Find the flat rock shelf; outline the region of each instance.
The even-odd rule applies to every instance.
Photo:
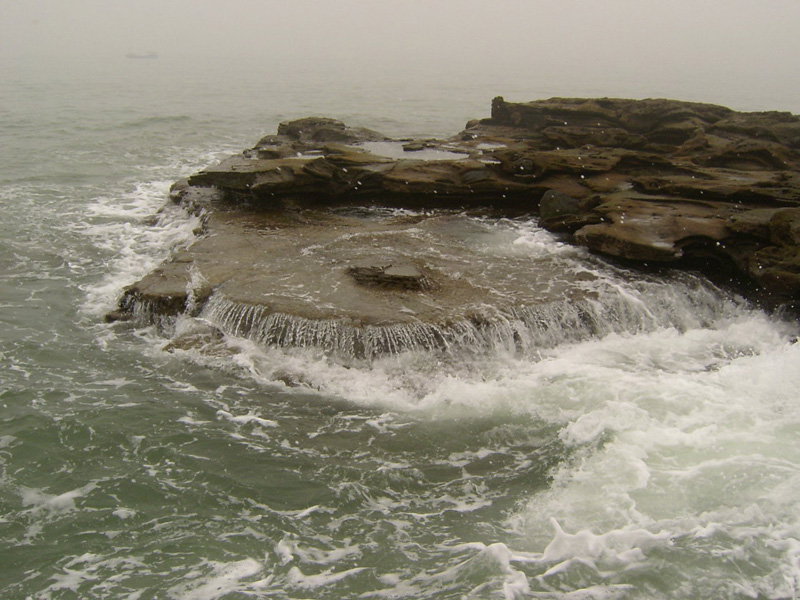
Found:
[[[235,333],[255,335],[263,342],[289,345],[313,338],[322,347],[340,346],[343,330],[354,355],[375,355],[401,347],[398,330],[419,332],[405,345],[444,346],[453,341],[454,331],[513,321],[521,312],[568,304],[588,306],[597,290],[586,282],[598,277],[589,269],[568,269],[544,256],[533,261],[522,253],[494,257],[482,240],[492,236],[511,236],[513,227],[496,227],[501,219],[536,219],[541,227],[599,255],[649,270],[663,266],[697,269],[740,286],[752,299],[772,308],[796,305],[800,290],[800,119],[786,112],[742,113],[718,106],[670,100],[556,99],[512,104],[495,97],[490,118],[471,122],[455,137],[443,140],[392,140],[375,131],[351,127],[331,118],[311,117],[286,123],[252,147],[173,185],[171,201],[202,217],[203,227],[194,243],[124,290],[118,309],[107,317],[119,321],[137,316],[155,320],[212,310]],[[368,341],[364,329],[383,336],[382,341]]]

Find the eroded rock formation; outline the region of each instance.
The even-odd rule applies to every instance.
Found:
[[[520,104],[494,99],[490,118],[469,122],[465,130],[448,140],[391,140],[374,131],[350,127],[330,118],[309,118],[281,124],[276,135],[267,136],[251,148],[174,184],[170,198],[205,218],[205,235],[125,291],[119,310],[109,318],[121,318],[143,304],[156,314],[173,314],[199,308],[214,291],[226,292],[239,301],[310,319],[343,318],[383,324],[425,318],[436,293],[455,306],[466,291],[467,283],[438,280],[415,256],[413,244],[406,239],[400,252],[377,238],[395,235],[382,225],[373,227],[347,250],[350,262],[328,256],[321,266],[281,259],[293,252],[310,255],[309,235],[323,246],[358,239],[358,214],[332,214],[331,209],[382,207],[454,211],[476,211],[497,216],[540,215],[541,225],[601,254],[645,266],[685,264],[746,282],[753,296],[775,305],[796,302],[800,296],[800,118],[785,112],[742,113],[714,105],[667,100],[553,99]],[[294,269],[319,268],[319,280],[336,291],[316,294],[304,308],[275,291],[274,281],[290,281]],[[422,227],[423,217],[415,216],[400,226]],[[427,316],[433,319],[447,318],[441,311]],[[396,298],[376,309],[389,296]]]

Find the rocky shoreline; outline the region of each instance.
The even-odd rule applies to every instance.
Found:
[[[253,147],[174,184],[170,200],[203,217],[204,232],[190,248],[177,253],[151,273],[125,289],[119,307],[108,320],[128,319],[144,305],[151,315],[166,316],[199,311],[211,295],[219,291],[241,303],[312,320],[347,319],[351,322],[388,326],[409,321],[440,322],[459,299],[480,292],[465,283],[438,276],[425,260],[417,260],[410,241],[397,250],[378,239],[412,227],[443,227],[441,220],[434,225],[419,216],[393,217],[392,224],[371,225],[367,236],[358,207],[471,213],[503,217],[538,216],[541,226],[601,255],[649,270],[663,266],[699,269],[718,280],[737,283],[753,299],[770,308],[795,305],[800,297],[800,117],[780,112],[744,113],[713,105],[669,100],[557,99],[514,104],[495,97],[490,118],[470,122],[460,134],[446,140],[393,140],[368,129],[353,128],[333,119],[313,117],[280,124],[277,134],[265,137]],[[327,256],[318,279],[332,290],[299,303],[275,292],[275,281],[288,281],[300,263],[282,260],[283,255],[308,253],[310,247],[342,242],[365,234],[367,246],[346,248],[351,261]],[[436,311],[429,308],[430,297],[444,298]]]

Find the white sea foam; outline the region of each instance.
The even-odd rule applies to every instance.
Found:
[[[550,520],[555,531],[555,535],[543,552],[541,560],[548,563],[557,563],[541,576],[546,577],[569,568],[570,564],[575,561],[588,565],[595,569],[601,566],[605,568],[628,568],[630,564],[644,560],[646,551],[659,545],[670,544],[670,534],[663,531],[655,534],[642,529],[612,531],[602,535],[597,535],[587,529],[574,534],[566,533],[554,518]]]
[[[237,561],[229,562],[207,561],[186,576],[186,581],[173,587],[168,590],[169,597],[178,600],[216,600],[232,594],[244,594],[267,586],[271,580],[271,576],[254,581],[255,577],[264,571],[264,566],[260,562],[253,559],[244,559]]]
[[[100,197],[91,205],[88,222],[82,226],[82,232],[91,238],[95,246],[109,255],[108,271],[101,281],[86,289],[86,301],[83,308],[86,313],[92,316],[98,316],[114,308],[121,289],[146,274],[162,261],[176,248],[193,240],[195,231],[200,225],[200,217],[190,215],[177,206],[165,205],[170,181],[157,181],[137,185],[131,190],[119,196]],[[154,222],[147,220],[163,206],[164,210],[158,214]]]
[[[691,331],[681,334],[669,330],[627,338],[613,337],[577,346],[542,364],[550,373],[551,391],[538,406],[542,418],[562,418],[561,439],[574,450],[574,458],[554,471],[552,488],[536,496],[509,522],[518,529],[523,549],[540,548],[547,568],[538,575],[546,580],[558,575],[562,585],[594,585],[615,573],[611,580],[625,580],[625,571],[645,560],[654,543],[667,552],[673,543],[681,547],[687,579],[711,556],[708,549],[685,540],[744,535],[748,540],[742,560],[759,561],[771,554],[779,568],[798,581],[794,550],[800,531],[796,502],[800,489],[796,435],[799,426],[796,391],[800,385],[800,347],[788,341],[786,326],[756,316],[715,329]],[[772,597],[770,577],[762,577],[753,589]],[[773,546],[775,522],[784,523],[780,537],[785,544]],[[552,537],[541,525],[552,521],[557,532]],[[568,399],[580,397],[579,410],[572,410]]]
[[[478,542],[441,547],[446,552],[463,558],[444,570],[431,573],[421,573],[405,578],[389,575],[382,576],[380,581],[390,587],[368,595],[378,597],[400,597],[404,598],[429,597],[450,597],[459,589],[458,596],[466,598],[501,597],[507,600],[519,600],[530,596],[532,590],[525,574],[515,566],[521,558],[503,543],[486,544]]]
[[[774,574],[760,576],[747,588],[742,580],[730,584],[775,598],[796,583],[800,527],[795,500],[800,492],[797,446],[796,390],[800,384],[800,346],[791,342],[796,327],[745,310],[708,328],[663,328],[647,333],[617,334],[552,349],[535,361],[484,354],[481,364],[431,365],[430,354],[412,353],[375,361],[369,369],[344,368],[317,352],[265,349],[240,339],[233,342],[240,352],[236,359],[255,377],[269,383],[278,369],[326,395],[339,393],[350,401],[426,419],[482,418],[531,419],[556,427],[571,458],[554,469],[550,488],[535,494],[508,521],[518,538],[508,542],[510,566],[474,585],[476,590],[502,589],[505,598],[522,598],[534,587],[576,598],[616,598],[641,585],[638,577],[654,577],[652,566],[665,552],[685,567],[687,576],[712,556],[703,541],[735,537],[743,540],[742,560],[775,561]],[[453,496],[448,493],[426,499],[431,510],[468,513],[492,506],[491,497],[478,490]],[[392,515],[408,511],[407,500],[367,496],[365,491],[353,490],[354,499],[363,494],[371,510],[399,523]],[[289,577],[297,587],[333,584],[342,573],[355,574],[359,569],[312,574],[296,566]],[[503,450],[482,448],[450,455],[447,465],[463,468]],[[374,596],[411,595],[433,583],[423,577],[374,592]],[[275,550],[287,563],[297,559],[299,544],[290,541]],[[429,515],[409,511],[407,517],[427,519]],[[778,533],[773,523],[785,523]]]
[[[504,598],[524,598],[534,589],[569,598],[619,598],[658,576],[654,566],[664,556],[684,570],[687,583],[670,597],[679,598],[688,589],[718,590],[721,573],[704,579],[699,570],[712,558],[721,539],[741,540],[738,559],[773,565],[772,570],[748,580],[732,578],[727,589],[743,594],[784,597],[799,579],[797,563],[800,529],[795,500],[800,492],[796,443],[796,390],[800,385],[800,345],[791,343],[797,327],[733,304],[703,326],[692,321],[643,331],[617,332],[543,349],[534,357],[495,352],[465,353],[450,359],[434,352],[409,352],[374,360],[367,366],[342,365],[314,348],[277,349],[232,337],[225,338],[237,366],[258,382],[318,391],[322,397],[338,396],[391,416],[375,420],[375,433],[392,433],[397,414],[419,419],[452,420],[495,418],[542,423],[554,428],[569,458],[553,468],[550,488],[538,491],[506,521],[516,534],[502,543],[475,548],[471,558],[436,575],[378,575],[385,588],[371,592],[370,597],[414,596],[434,590],[471,589],[474,596],[500,589]],[[408,498],[375,495],[353,482],[345,482],[337,492],[341,498],[363,502],[367,510],[404,531],[436,513],[469,513],[491,509],[495,499],[484,490],[443,491],[410,510]],[[279,561],[291,567],[285,581],[272,584],[303,589],[334,586],[363,571],[347,562],[349,548],[317,549],[287,537],[274,548]],[[446,466],[463,469],[504,449],[495,446],[450,454]],[[219,418],[241,425],[263,425],[259,411],[228,408],[217,413]],[[388,463],[376,473],[397,471],[402,465]],[[294,452],[309,452],[287,441],[281,447]],[[302,565],[325,565],[322,573]]]
[[[217,410],[217,417],[238,424],[248,424],[253,423],[265,427],[269,427],[271,428],[278,427],[278,423],[273,420],[263,418],[251,411],[247,414],[243,415],[234,415],[227,411],[221,410]]]
[[[96,483],[92,482],[84,486],[58,494],[51,494],[41,489],[33,488],[21,487],[19,491],[22,499],[22,506],[29,507],[26,511],[33,515],[38,516],[45,514],[54,514],[70,512],[78,509],[75,500],[83,497],[97,487]]]
[[[292,567],[289,572],[287,578],[289,585],[306,590],[320,588],[334,584],[366,570],[358,567],[339,571],[332,569],[325,570],[321,573],[310,575],[304,574],[299,567]]]
[[[534,252],[537,256],[550,255],[571,255],[576,257],[582,256],[586,251],[574,245],[559,241],[555,235],[539,227],[532,221],[519,221],[514,223],[517,235],[513,242],[513,246],[519,251],[523,251],[527,253]]]
[[[360,546],[356,544],[345,545],[340,547],[323,549],[303,544],[291,537],[285,537],[275,545],[275,552],[280,558],[281,564],[287,564],[296,560],[302,563],[322,565],[334,565],[343,561],[360,557],[362,553]]]

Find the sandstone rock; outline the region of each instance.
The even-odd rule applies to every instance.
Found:
[[[769,221],[770,231],[770,239],[774,244],[782,246],[796,246],[800,245],[800,208],[794,208],[777,211]]]
[[[253,159],[238,155],[224,160],[218,164],[207,168],[189,177],[189,185],[201,187],[213,187],[225,191],[237,191],[241,192],[250,191],[253,186],[257,184],[278,187],[294,184],[306,161],[308,160],[286,159],[275,160],[271,159]]]
[[[314,142],[337,142],[349,144],[368,141],[379,141],[388,139],[380,133],[364,128],[355,128],[346,126],[343,122],[331,118],[317,117],[308,117],[292,121],[281,123],[278,128],[278,136],[285,136],[294,140]]]
[[[402,147],[405,152],[418,152],[423,150],[427,148],[433,147],[433,144],[429,142],[420,141],[406,142]]]
[[[222,197],[219,188],[190,185],[188,179],[182,179],[171,186],[169,193],[169,197],[172,202],[179,205],[192,215],[199,216],[208,211],[218,204]]]
[[[172,186],[171,200],[204,217],[205,236],[196,241],[186,261],[171,259],[125,291],[120,309],[108,317],[123,318],[138,305],[158,314],[177,314],[215,294],[228,293],[244,306],[261,306],[310,319],[332,316],[367,322],[389,323],[413,318],[398,305],[376,309],[375,294],[398,295],[413,303],[414,320],[430,311],[421,299],[434,292],[456,304],[463,282],[434,286],[411,253],[395,259],[371,246],[365,264],[327,266],[320,279],[339,273],[329,297],[313,310],[273,293],[275,282],[291,279],[294,266],[274,263],[273,256],[282,256],[306,234],[332,241],[320,228],[340,226],[324,210],[370,206],[400,207],[418,210],[473,211],[502,216],[539,215],[541,225],[553,231],[574,234],[574,240],[596,252],[633,262],[678,264],[695,259],[713,273],[724,260],[779,302],[800,297],[800,118],[785,112],[741,113],[715,105],[659,99],[553,99],[511,104],[499,96],[492,101],[491,118],[468,122],[466,130],[447,140],[405,140],[392,143],[403,151],[390,157],[368,151],[369,142],[390,140],[379,133],[317,116],[281,123],[276,134],[264,137],[252,148],[209,167]],[[191,290],[192,268],[201,271],[208,287],[196,293]]]
[[[560,149],[577,148],[590,145],[601,147],[636,149],[644,147],[647,142],[647,138],[640,134],[631,132],[620,127],[609,126],[593,127],[580,127],[564,125],[546,127],[542,130],[542,134],[550,146]]]
[[[166,262],[139,281],[125,289],[121,305],[121,309],[133,311],[136,306],[150,314],[170,316],[183,313],[187,307],[189,294],[188,290],[191,279],[190,272],[190,265],[182,262]]]
[[[539,204],[540,226],[554,232],[567,232],[572,233],[587,225],[600,223],[602,219],[600,215],[589,210],[595,203],[577,199],[556,190],[548,190],[543,196]]]
[[[798,299],[798,290],[800,290],[800,249],[796,246],[772,246],[756,250],[749,259],[749,274],[764,288],[767,293],[776,297],[778,301],[786,299]]]
[[[393,264],[371,264],[349,267],[347,272],[354,280],[363,285],[394,289],[415,290],[420,290],[430,287],[428,280],[418,268],[410,264],[405,263]]]
[[[203,352],[203,354],[214,356],[231,356],[235,351],[224,343],[224,333],[217,328],[202,322],[197,322],[193,324],[192,329],[181,333],[175,337],[162,348],[164,351],[173,353],[179,350],[186,351],[195,350]]]
[[[575,240],[595,251],[619,258],[645,262],[673,262],[686,256],[695,247],[707,248],[724,240],[730,235],[727,224],[736,207],[717,203],[676,202],[668,198],[654,198],[623,194],[593,209],[603,217],[603,223],[584,227],[576,232]]]
[[[758,238],[764,242],[769,242],[771,238],[771,222],[774,216],[780,211],[785,209],[768,208],[766,209],[757,209],[749,210],[732,215],[729,222],[728,227],[734,233]]]

